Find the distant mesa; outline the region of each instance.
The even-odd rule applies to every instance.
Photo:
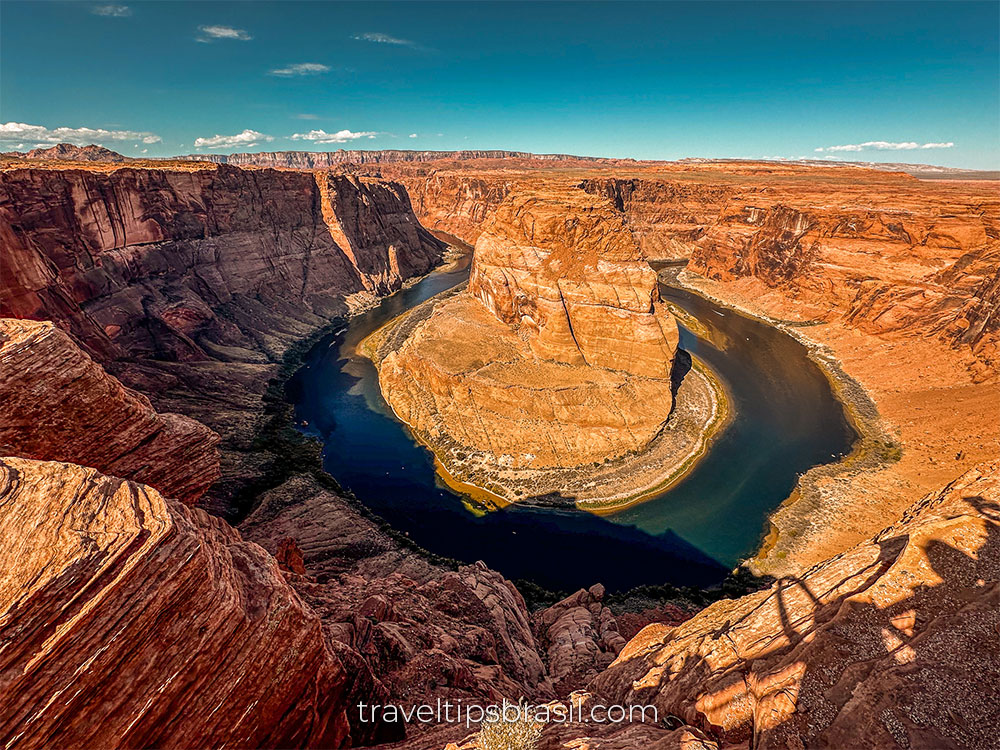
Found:
[[[36,148],[26,152],[6,152],[2,155],[9,157],[36,160],[57,160],[118,163],[130,161],[128,157],[99,145],[78,146],[66,143],[60,143],[49,148]]]
[[[178,160],[202,161],[239,166],[257,166],[302,169],[316,169],[329,168],[344,164],[372,164],[447,161],[465,161],[483,159],[525,160],[549,162],[584,162],[588,163],[630,161],[635,160],[608,160],[597,157],[576,156],[565,154],[536,154],[528,152],[497,150],[459,150],[451,151],[387,150],[349,150],[339,149],[334,151],[289,151],[250,153],[214,154],[192,154],[174,157]]]

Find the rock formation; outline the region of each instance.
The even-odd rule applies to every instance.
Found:
[[[678,340],[677,323],[659,304],[655,273],[645,262],[621,218],[606,201],[577,190],[566,193],[515,193],[502,203],[477,242],[468,291],[424,308],[426,312],[403,319],[389,344],[376,346],[382,392],[398,416],[431,444],[450,450],[452,458],[477,452],[485,456],[478,464],[516,470],[576,467],[612,459],[643,449],[660,432],[672,405],[671,371]],[[449,472],[461,479],[470,475],[460,459],[445,462]],[[502,488],[505,483],[494,475],[490,480]],[[509,498],[522,490],[504,490]]]
[[[1000,687],[993,681],[970,682],[969,675],[995,674],[999,665],[995,644],[1000,621],[1000,463],[974,469],[944,489],[917,502],[902,519],[869,540],[814,567],[801,577],[780,578],[770,590],[713,604],[680,626],[650,625],[630,641],[607,671],[595,679],[589,689],[607,700],[651,704],[711,733],[724,744],[750,742],[752,747],[985,747],[995,744],[994,730],[1000,720]]]
[[[111,173],[81,170],[13,169],[0,173],[0,233],[5,249],[5,293],[0,311],[4,316],[53,320],[103,359],[125,356],[186,361],[207,360],[258,362],[282,351],[264,325],[282,311],[296,323],[309,323],[348,311],[345,298],[353,294],[384,294],[399,287],[405,278],[428,271],[438,261],[443,245],[424,230],[414,218],[404,190],[395,184],[357,178],[270,171],[249,171],[224,166],[189,170],[120,168]]]
[[[477,243],[468,291],[501,321],[522,333],[537,359],[624,372],[636,376],[663,380],[669,379],[677,342],[677,327],[672,317],[660,308],[655,274],[649,267],[621,219],[605,201],[596,200],[577,190],[567,193],[516,196],[500,205]]]
[[[274,559],[257,545],[244,542],[225,522],[167,499],[150,488],[66,464],[9,458],[0,460],[0,554],[3,572],[0,590],[0,742],[20,748],[73,747],[338,747],[345,743],[348,729],[344,706],[349,674],[324,644],[320,622],[285,582]]]
[[[428,151],[412,150],[350,150],[338,149],[334,151],[311,152],[307,151],[294,151],[222,154],[196,154],[174,157],[179,160],[205,161],[238,166],[253,166],[274,167],[306,170],[328,168],[347,163],[354,164],[389,164],[403,162],[459,161],[476,160],[508,160],[550,162],[576,162],[587,163],[605,161],[595,157],[584,157],[561,154],[535,154],[524,152],[493,150]]]
[[[997,350],[1000,328],[996,293],[1000,237],[1000,204],[987,188],[944,186],[931,188],[899,177],[893,191],[890,208],[883,208],[871,196],[886,190],[886,185],[839,186],[836,194],[805,185],[786,187],[783,192],[731,201],[724,212],[692,244],[690,270],[721,281],[751,278],[772,289],[783,289],[803,303],[816,318],[841,319],[864,331],[897,336],[937,336],[977,359],[973,368],[982,377],[998,369]]]
[[[147,398],[123,386],[77,346],[66,334],[51,323],[0,318],[0,400],[4,407],[0,415],[0,454],[69,462],[96,468],[103,472],[151,485],[169,497],[193,503],[219,478],[218,436],[199,422],[177,414],[158,414]]]
[[[183,413],[205,423],[222,435],[222,480],[201,503],[229,517],[237,516],[280,461],[255,437],[264,409],[263,397],[289,347],[380,296],[399,288],[405,279],[428,271],[439,260],[444,244],[429,234],[414,217],[405,190],[399,184],[367,178],[190,165],[157,168],[33,167],[26,163],[0,172],[0,234],[3,293],[0,297],[0,316],[53,321],[125,384],[147,395],[159,411]]]
[[[998,314],[997,200],[991,186],[920,183],[898,175],[771,164],[620,165],[561,161],[549,172],[541,161],[478,153],[435,163],[384,160],[317,174],[194,164],[66,166],[20,159],[0,167],[0,314],[20,319],[0,321],[0,456],[0,497],[0,744],[22,747],[331,747],[401,740],[403,727],[360,723],[355,703],[451,699],[653,703],[670,724],[552,725],[543,732],[541,748],[891,747],[985,747],[995,743],[998,663],[1000,465],[984,466],[921,501],[896,523],[889,513],[911,502],[914,486],[877,472],[837,477],[831,484],[884,489],[869,506],[836,505],[827,487],[812,531],[796,538],[813,549],[833,549],[766,590],[718,602],[693,617],[623,612],[596,585],[531,614],[516,586],[485,566],[435,559],[380,522],[312,465],[271,444],[281,412],[269,382],[298,342],[432,267],[443,248],[417,221],[479,243],[470,289],[417,311],[382,337],[400,413],[475,447],[488,435],[510,464],[630,452],[663,424],[639,406],[667,405],[676,328],[659,306],[645,256],[684,258],[720,286],[765,298],[782,317],[836,322],[864,360],[879,362],[887,342],[922,341],[935,356],[904,360],[902,377],[932,378],[916,408],[929,410],[946,395],[954,435],[970,437],[969,410],[989,411],[991,391],[952,376],[968,362],[983,383],[995,370]],[[462,727],[410,726],[400,748],[476,747]],[[949,477],[974,454],[972,438],[920,464]],[[831,533],[842,516],[856,522],[860,528],[891,526],[858,545]],[[563,442],[524,449],[558,418]],[[168,497],[195,503],[243,521],[238,527]],[[940,422],[913,418],[928,444]],[[883,392],[878,405],[911,399],[911,391]],[[481,434],[470,413],[494,421]],[[554,383],[559,397],[540,397]]]
[[[89,162],[123,163],[132,159],[107,148],[97,145],[78,146],[66,143],[60,143],[47,148],[35,148],[25,152],[4,152],[3,156],[33,160],[56,160]]]

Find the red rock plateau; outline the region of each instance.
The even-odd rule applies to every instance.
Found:
[[[760,164],[543,164],[513,158],[342,166],[340,175],[187,163],[7,162],[0,173],[0,316],[0,410],[0,570],[0,738],[4,747],[358,747],[393,741],[401,748],[481,747],[462,726],[391,725],[360,722],[355,704],[457,699],[652,703],[670,723],[548,725],[539,748],[992,747],[1000,724],[997,637],[1000,589],[1000,467],[996,463],[998,202],[995,184],[920,181],[892,173]],[[576,191],[649,257],[692,258],[681,283],[776,320],[862,384],[903,452],[894,464],[860,455],[835,473],[808,479],[774,518],[777,534],[756,564],[781,576],[771,587],[690,612],[625,612],[597,586],[531,613],[516,586],[482,564],[452,565],[418,550],[343,493],[281,428],[283,411],[268,385],[309,337],[434,266],[443,248],[420,224],[509,252],[490,222],[503,211],[506,235],[518,228],[515,192]],[[530,263],[504,275],[506,261],[482,265],[479,285],[496,325],[524,327],[526,352],[540,345],[549,357],[586,356],[587,344],[569,347],[560,322],[547,329],[551,283],[529,296]],[[602,344],[597,350],[642,369],[648,356]]]

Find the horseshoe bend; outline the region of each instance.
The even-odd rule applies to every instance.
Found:
[[[645,261],[621,214],[607,199],[574,188],[514,192],[499,205],[477,240],[468,288],[441,300],[431,300],[382,328],[363,344],[377,361],[382,392],[393,411],[433,448],[449,478],[488,490],[504,503],[553,495],[589,509],[610,509],[676,477],[724,418],[725,402],[721,387],[703,366],[692,370],[681,380],[673,371],[679,340],[676,321],[659,298],[656,274]]]
[[[1000,369],[1000,60],[997,3],[605,3],[41,3],[6,0],[0,10],[0,549],[0,748],[7,750],[637,750],[977,750],[1000,747]]]

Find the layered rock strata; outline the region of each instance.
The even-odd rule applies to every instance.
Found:
[[[416,162],[487,160],[511,160],[522,161],[587,163],[606,161],[595,157],[585,157],[562,154],[534,154],[527,152],[492,150],[427,151],[413,150],[349,150],[339,149],[334,151],[311,152],[307,151],[297,151],[221,154],[198,154],[174,157],[181,160],[207,161],[222,164],[245,166],[277,167],[303,170],[322,169],[344,164],[385,164]]]
[[[289,347],[435,266],[444,246],[416,221],[404,188],[395,183],[366,178],[191,164],[158,168],[16,166],[0,172],[1,315],[53,321],[125,384],[147,395],[159,411],[183,413],[205,423],[222,435],[222,480],[202,502],[214,511],[235,518],[261,487],[280,480],[281,462],[259,438],[265,393]]]
[[[0,173],[0,236],[4,245],[5,290],[0,315],[53,320],[104,360],[126,356],[180,361],[219,360],[255,363],[281,353],[270,332],[254,318],[258,310],[283,311],[298,322],[346,313],[345,298],[356,293],[384,294],[398,288],[405,278],[428,271],[439,259],[443,245],[424,230],[413,216],[405,191],[399,185],[366,179],[263,170],[249,171],[224,166],[183,171],[121,168],[111,172],[46,169],[12,169]]]
[[[196,501],[219,477],[218,435],[200,423],[178,414],[157,414],[146,397],[125,387],[88,356],[64,332],[49,322],[8,319],[0,320],[0,455],[16,455],[30,458],[70,462],[93,467],[105,473],[147,484],[168,496],[190,503]]]
[[[976,360],[971,369],[982,380],[998,370],[1000,262],[1000,202],[972,186],[964,193],[954,186],[927,188],[902,180],[888,209],[855,188],[841,188],[832,202],[829,193],[814,196],[804,191],[729,206],[692,246],[690,270],[722,282],[752,277],[768,289],[781,289],[799,303],[794,315],[826,320],[841,320],[863,331],[887,337],[935,336]]]
[[[345,743],[349,729],[343,707],[348,674],[325,645],[320,622],[285,582],[274,559],[259,546],[245,542],[223,521],[165,498],[153,489],[67,464],[7,458],[0,460],[0,532],[3,575],[0,590],[0,742],[20,748],[71,747],[338,747]]]
[[[996,674],[1000,661],[995,645],[1000,621],[1000,466],[994,463],[972,470],[945,488],[919,501],[898,522],[863,543],[812,568],[801,577],[780,578],[770,590],[713,604],[680,626],[650,625],[630,641],[609,669],[591,682],[589,689],[609,701],[655,705],[708,732],[724,744],[748,742],[756,748],[876,746],[881,747],[984,747],[993,744],[1000,696],[996,682],[972,682],[970,675]]]
[[[692,259],[691,270],[722,281],[754,279],[768,292],[789,317],[843,321],[866,332],[894,337],[935,336],[974,360],[970,366],[981,380],[997,372],[995,299],[991,296],[997,268],[996,243],[1000,235],[1000,211],[995,182],[926,182],[898,173],[852,167],[824,168],[793,164],[740,162],[632,164],[610,163],[556,173],[511,161],[502,170],[494,163],[443,163],[386,165],[378,169],[407,186],[420,220],[474,244],[488,218],[506,195],[515,190],[574,186],[608,198],[623,215],[647,259]]]
[[[513,194],[501,205],[477,242],[468,290],[425,307],[377,335],[369,346],[378,365],[383,393],[396,414],[445,458],[445,469],[460,481],[470,477],[470,466],[489,473],[489,489],[512,501],[525,493],[500,472],[561,470],[600,463],[641,452],[661,433],[673,403],[672,369],[678,340],[677,324],[659,302],[655,276],[613,207],[605,200],[577,191]]]

